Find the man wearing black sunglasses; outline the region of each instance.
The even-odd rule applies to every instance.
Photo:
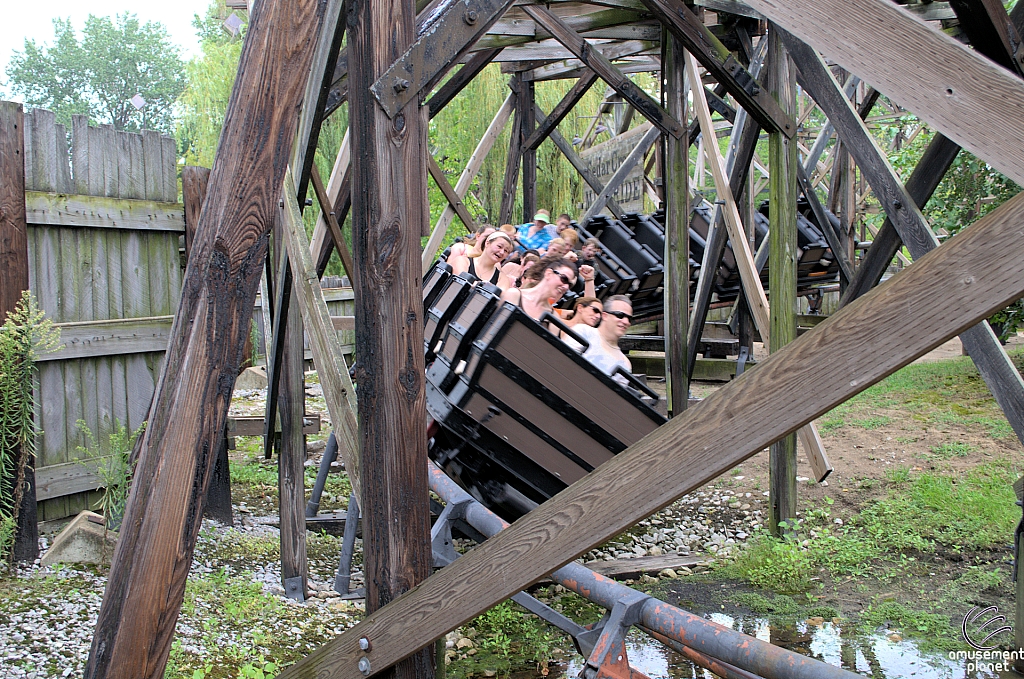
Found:
[[[604,300],[602,320],[598,327],[594,328],[580,324],[572,329],[588,341],[590,347],[581,355],[606,374],[611,375],[620,367],[631,372],[631,363],[618,346],[619,339],[627,332],[632,321],[632,306],[629,298],[623,295],[615,295]],[[626,386],[627,382],[625,378],[619,375],[612,378]]]

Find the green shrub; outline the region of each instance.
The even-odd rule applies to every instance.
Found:
[[[103,487],[103,492],[95,507],[106,517],[106,527],[111,530],[118,530],[125,509],[134,468],[131,456],[134,444],[145,428],[145,422],[133,432],[115,419],[113,430],[108,435],[108,454],[104,455],[97,439],[84,420],[78,420],[76,424],[86,442],[86,446],[78,446],[76,450],[80,456],[75,460],[96,473]]]

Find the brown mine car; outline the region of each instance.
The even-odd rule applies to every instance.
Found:
[[[631,386],[623,386],[595,367],[545,328],[548,323],[562,324],[552,315],[539,324],[514,305],[500,301],[498,289],[467,274],[455,275],[441,262],[424,277],[424,300],[426,308],[425,349],[427,360],[427,408],[431,418],[429,456],[472,495],[507,520],[515,520],[666,422],[653,407],[659,397],[629,373],[622,372]]]

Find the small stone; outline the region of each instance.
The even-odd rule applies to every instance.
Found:
[[[824,622],[824,617],[815,616],[809,618],[806,620],[807,624],[814,626],[821,626]]]
[[[674,569],[668,568],[664,568],[659,573],[659,577],[668,578],[674,578],[679,577],[677,573]]]
[[[476,654],[477,654],[478,650],[475,648],[470,648],[466,653],[467,656],[472,656]]]
[[[485,677],[495,677],[496,675],[496,670],[490,669],[486,669],[483,673],[484,678]]]
[[[895,633],[890,633],[887,638],[891,641],[894,642],[901,642],[902,638],[899,634]]]
[[[472,640],[466,637],[462,637],[457,641],[456,646],[458,649],[473,648],[474,644]]]
[[[652,556],[660,556],[664,553],[661,547],[656,545],[649,548],[648,553]]]

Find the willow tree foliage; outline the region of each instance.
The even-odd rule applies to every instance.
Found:
[[[70,20],[54,19],[54,38],[51,45],[39,45],[33,40],[25,40],[23,52],[14,51],[6,73],[13,93],[22,97],[29,106],[47,108],[56,112],[58,122],[68,125],[72,114],[88,114],[93,122],[111,124],[116,130],[137,131],[144,128],[170,132],[173,127],[173,106],[184,85],[183,69],[178,49],[170,40],[165,27],[157,22],[140,23],[136,16],[127,12],[114,18],[88,15],[80,42]],[[146,102],[140,109],[130,100],[140,94]]]

